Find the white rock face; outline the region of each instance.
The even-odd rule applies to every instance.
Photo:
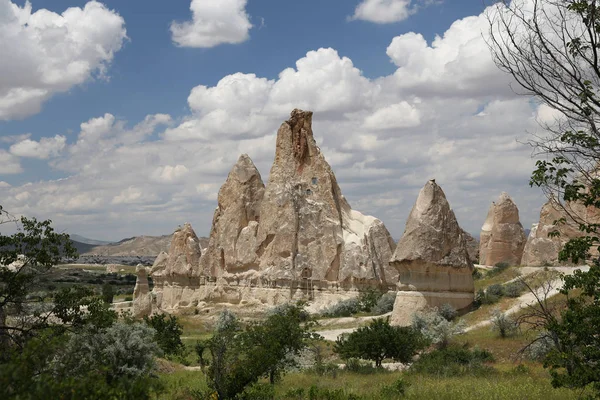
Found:
[[[258,259],[256,253],[256,235],[258,226],[260,206],[264,193],[264,185],[259,172],[250,158],[245,154],[241,155],[229,174],[226,181],[220,189],[218,196],[218,205],[214,215],[208,246],[201,260],[201,268],[204,274],[210,276],[218,276],[225,272],[233,273],[246,271],[250,269],[258,270]]]
[[[453,212],[441,188],[432,179],[422,189],[408,218],[405,231],[397,246],[390,263],[399,271],[398,291],[391,320],[394,325],[410,325],[414,313],[426,307],[433,307],[448,303],[460,310],[470,306],[474,298],[474,287],[472,275],[473,265],[468,254],[465,238]]]
[[[352,210],[342,195],[334,174],[315,142],[312,130],[312,112],[294,110],[289,121],[283,123],[278,131],[275,158],[261,205],[257,236],[257,252],[260,262],[260,271],[272,279],[296,280],[308,277],[313,280],[338,282],[369,281],[380,284],[395,283],[398,273],[387,264],[393,248],[391,236],[381,221]]]
[[[152,294],[149,290],[148,277],[148,269],[141,265],[136,266],[136,273],[137,277],[133,295],[133,313],[134,317],[139,318],[150,315],[152,311]]]
[[[566,210],[559,205],[549,200],[541,209],[539,223],[533,225],[524,249],[521,264],[527,266],[538,266],[568,264],[564,262],[559,263],[558,258],[559,253],[567,242],[573,238],[584,236],[577,225],[572,218],[574,218],[584,223],[600,223],[600,213],[593,207],[587,207],[578,203],[569,203],[565,205]],[[565,217],[565,224],[555,225],[554,222],[559,220]],[[561,235],[557,236],[549,237],[548,234],[557,230]],[[597,254],[593,252],[592,255]]]
[[[511,265],[520,265],[526,241],[526,237],[522,226],[519,219],[519,212],[517,206],[507,193],[503,192],[500,196],[497,201],[492,203],[480,234],[480,264],[487,265],[494,265],[500,262],[507,262]]]

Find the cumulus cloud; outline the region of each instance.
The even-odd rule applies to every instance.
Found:
[[[13,212],[36,215],[44,213],[88,236],[117,239],[121,236],[167,232],[186,220],[192,222],[199,235],[208,234],[219,188],[241,152],[249,154],[266,180],[274,157],[276,130],[294,107],[314,110],[314,137],[334,170],[342,190],[354,208],[381,218],[396,239],[403,233],[405,220],[419,191],[428,179],[435,178],[442,186],[462,226],[473,233],[480,229],[490,204],[502,190],[510,193],[519,206],[525,227],[538,217],[543,195],[526,185],[534,165],[529,147],[519,144],[538,129],[538,120],[551,118],[553,113],[510,91],[508,78],[495,68],[482,36],[484,16],[476,16],[457,21],[442,35],[429,44],[418,34],[403,34],[392,40],[387,53],[398,69],[392,74],[375,79],[366,78],[355,63],[329,47],[311,51],[273,79],[238,72],[224,77],[214,86],[201,85],[191,89],[188,99],[190,113],[178,122],[163,114],[148,115],[143,121],[127,123],[107,113],[82,123],[76,139],[48,164],[70,176],[61,180],[35,183],[19,187],[0,187],[0,197]],[[27,191],[27,201],[17,201],[15,197]],[[14,154],[0,152],[0,157],[12,157],[19,164]]]
[[[352,20],[363,20],[380,24],[392,23],[402,21],[406,19],[417,11],[417,7],[413,4],[412,0],[364,0],[358,4],[352,17],[349,18]]]
[[[17,174],[22,172],[23,170],[20,164],[18,157],[15,156],[3,149],[0,149],[0,174]]]
[[[41,159],[47,159],[51,157],[57,157],[66,145],[66,136],[57,135],[52,138],[43,138],[39,141],[27,139],[17,142],[10,147],[10,153],[17,156]]]
[[[249,39],[249,31],[252,27],[245,9],[247,0],[192,0],[190,6],[192,14],[192,20],[183,22],[172,22],[170,29],[174,43],[178,46],[184,47],[209,48],[222,44],[239,44]]]
[[[95,1],[87,2],[83,8],[71,7],[59,15],[44,8],[32,13],[32,5],[28,0],[22,8],[8,0],[0,0],[0,91],[0,120],[8,120],[22,118],[38,113],[43,103],[55,93],[64,92],[75,86],[83,83],[94,76],[106,76],[107,68],[126,37],[125,22],[123,18],[100,3]]]

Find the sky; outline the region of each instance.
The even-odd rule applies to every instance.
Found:
[[[274,155],[276,130],[295,107],[314,111],[313,129],[316,140],[335,173],[341,188],[353,208],[381,219],[397,240],[403,233],[407,216],[422,186],[432,177],[443,188],[462,228],[477,235],[490,205],[505,190],[517,204],[525,229],[537,221],[544,198],[540,190],[527,185],[535,162],[527,140],[554,112],[517,93],[510,77],[496,68],[485,41],[488,30],[487,14],[498,9],[473,0],[276,0],[156,0],[104,1],[48,0],[18,1],[0,0],[0,206],[14,214],[53,220],[56,229],[106,241],[137,235],[166,235],[185,222],[191,222],[198,235],[208,235],[219,188],[240,154],[246,153],[254,160],[266,184]]]

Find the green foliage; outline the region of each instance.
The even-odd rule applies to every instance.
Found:
[[[315,336],[310,330],[314,324],[311,320],[307,320],[308,316],[304,309],[303,302],[283,307],[272,313],[264,321],[251,324],[243,329],[234,314],[227,312],[221,314],[217,322],[214,336],[206,343],[212,357],[212,361],[208,369],[209,384],[217,392],[220,399],[230,399],[243,392],[246,387],[257,382],[260,377],[268,377],[272,385],[287,369],[297,364],[296,358]]]
[[[344,370],[347,371],[360,374],[373,374],[381,371],[381,369],[373,366],[371,361],[364,361],[357,358],[350,358],[345,360],[346,364]]]
[[[483,305],[495,304],[496,303],[500,300],[500,297],[489,293],[483,289],[479,289],[476,294],[475,296],[474,305],[476,307]]]
[[[379,299],[383,296],[383,293],[379,290],[372,288],[368,288],[368,289],[360,292],[358,300],[359,300],[359,306],[361,311],[367,312],[371,312],[377,304]]]
[[[374,361],[377,368],[381,367],[383,359],[391,359],[401,362],[410,362],[417,351],[425,347],[426,343],[420,332],[410,327],[392,327],[389,323],[389,319],[375,319],[369,325],[359,328],[348,335],[344,335],[337,340],[333,350],[344,359],[357,358]]]
[[[567,308],[561,312],[560,319],[548,321],[545,327],[550,333],[556,337],[558,345],[553,348],[548,352],[544,365],[549,368],[552,376],[552,384],[556,387],[571,387],[575,388],[592,387],[598,397],[600,394],[600,342],[600,338],[598,334],[600,325],[600,268],[599,264],[593,264],[588,272],[577,271],[571,276],[564,276],[565,284],[561,292],[568,296]],[[576,296],[569,296],[570,292],[576,288],[581,293]]]
[[[396,296],[396,292],[387,292],[380,297],[372,311],[374,315],[379,315],[387,313],[392,311],[395,302]]]
[[[486,290],[486,294],[491,295],[489,296],[502,297],[504,294],[504,289],[502,285],[500,284],[494,284],[489,286]]]
[[[518,280],[504,285],[503,292],[506,297],[516,298],[520,296],[526,289],[526,286],[520,281]]]
[[[452,321],[457,315],[457,311],[455,307],[448,303],[445,303],[440,306],[438,312],[442,317],[448,321]]]
[[[261,383],[256,383],[252,385],[247,387],[242,393],[237,396],[238,399],[243,400],[269,400],[275,398],[275,391],[273,385],[269,384]]]
[[[328,307],[322,314],[323,316],[332,318],[339,317],[348,317],[359,312],[361,309],[360,301],[356,298],[350,298],[352,299],[343,300],[335,304]]]
[[[105,303],[112,304],[115,293],[113,287],[110,283],[105,283],[102,287],[102,298]]]
[[[402,377],[397,379],[394,383],[382,387],[381,391],[381,395],[386,398],[392,398],[405,397],[406,391],[409,385]]]
[[[455,322],[449,321],[441,315],[436,308],[429,311],[416,313],[413,317],[412,326],[413,329],[421,334],[428,342],[432,343],[441,348],[448,346],[452,337],[463,332],[465,328],[465,323],[462,321]]]
[[[491,316],[491,320],[492,324],[491,329],[495,332],[502,338],[506,338],[512,336],[516,334],[518,330],[518,325],[515,321],[500,310],[496,308],[492,311]]]
[[[153,338],[165,355],[181,355],[185,347],[181,340],[181,336],[183,332],[183,326],[178,322],[177,317],[173,315],[156,314],[150,317],[144,317],[144,322],[149,326],[154,329],[155,333]]]
[[[486,364],[494,360],[492,354],[485,350],[476,349],[471,350],[463,346],[449,346],[442,349],[437,349],[431,352],[423,354],[412,365],[410,369],[411,373],[426,374],[447,377],[451,376],[470,375],[480,376],[493,373],[493,369]]]
[[[510,264],[506,262],[500,262],[495,264],[494,268],[493,268],[486,273],[485,277],[487,278],[491,278],[499,275],[510,267]]]

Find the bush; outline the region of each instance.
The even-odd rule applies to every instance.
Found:
[[[482,289],[479,289],[475,295],[475,299],[473,305],[476,307],[483,305],[495,304],[499,301],[500,297],[495,295],[492,295],[488,293]]]
[[[127,295],[126,297],[125,295],[124,301],[133,301],[133,296],[129,295]]]
[[[111,304],[113,301],[114,295],[114,291],[113,286],[108,283],[107,283],[103,285],[102,290],[102,298],[105,303]]]
[[[442,349],[438,349],[426,354],[422,354],[418,360],[414,362],[410,368],[410,373],[427,374],[445,377],[467,375],[471,375],[480,376],[490,374],[495,370],[486,364],[495,360],[492,355],[488,350],[475,349],[471,350],[463,346],[450,346]]]
[[[274,386],[269,384],[261,383],[255,383],[244,390],[237,398],[241,400],[267,400],[275,398],[275,393]]]
[[[438,312],[442,317],[448,321],[452,321],[457,315],[457,310],[452,305],[448,303],[444,303],[439,309]]]
[[[361,310],[360,301],[356,298],[350,298],[352,299],[343,300],[327,308],[322,314],[323,316],[328,317],[348,317],[353,314],[357,313]]]
[[[517,281],[512,282],[505,285],[504,286],[504,295],[508,297],[515,298],[520,296],[521,294],[525,289],[526,288],[523,282],[517,280]]]
[[[527,347],[525,351],[525,355],[530,359],[534,361],[543,361],[548,353],[556,347],[550,337],[548,332],[540,332],[535,340]]]
[[[472,275],[473,279],[476,280],[482,279],[484,276],[484,274],[478,268],[474,268]]]
[[[503,296],[504,294],[504,289],[502,285],[498,284],[493,284],[488,287],[485,291],[487,295],[498,297],[498,298]]]
[[[494,268],[488,271],[486,275],[486,277],[490,277],[490,278],[498,275],[509,268],[510,264],[506,262],[500,262],[495,264]]]
[[[406,389],[408,388],[409,384],[405,381],[401,377],[394,382],[390,385],[383,386],[381,390],[381,394],[383,397],[395,399],[399,397],[403,397],[406,393]]]
[[[380,297],[372,311],[374,315],[379,315],[387,313],[392,311],[395,302],[396,296],[396,292],[388,292]]]
[[[518,327],[517,323],[514,320],[498,309],[497,308],[492,311],[491,316],[492,328],[491,326],[492,331],[497,332],[501,338],[505,338],[513,335],[517,333]]]
[[[452,337],[463,332],[465,328],[465,324],[462,320],[457,323],[449,321],[440,315],[436,308],[427,312],[417,312],[413,317],[412,328],[421,333],[425,339],[441,348],[448,346]]]
[[[168,317],[164,314],[157,314],[150,317],[143,317],[146,324],[155,330],[154,340],[159,346],[165,355],[181,355],[185,347],[181,340],[181,335],[183,332],[183,328],[174,315],[169,315]]]
[[[367,289],[367,290],[360,292],[358,299],[359,301],[360,310],[366,312],[370,312],[377,304],[378,300],[382,297],[383,293],[379,290],[371,288]]]
[[[371,362],[361,360],[357,358],[350,358],[346,361],[345,370],[347,371],[360,374],[372,374],[381,371],[377,368],[373,367]]]

